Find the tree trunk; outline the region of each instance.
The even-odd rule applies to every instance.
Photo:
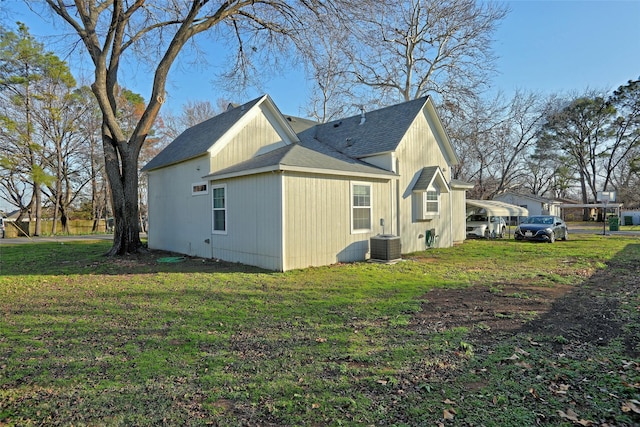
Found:
[[[580,172],[580,180],[582,196],[582,202],[585,204],[589,203],[587,191],[587,186],[585,177],[583,172]],[[583,210],[583,221],[589,221],[590,219],[590,209],[585,207]]]
[[[42,206],[42,192],[40,187],[38,183],[36,183],[33,188],[34,192],[35,225],[34,236],[41,236],[41,228]]]
[[[57,234],[57,222],[58,214],[60,211],[60,198],[59,200],[60,190],[59,179],[57,179],[55,187],[54,196],[54,201],[55,199],[54,205],[52,211],[53,212],[51,232],[52,236]]]
[[[99,201],[97,179],[97,175],[95,147],[94,139],[92,137],[89,142],[90,154],[91,185],[91,210],[93,222],[92,227],[92,233],[98,232],[99,221],[102,216],[102,210],[99,205]]]
[[[61,207],[60,212],[60,218],[62,230],[61,229],[62,233],[69,234],[69,228],[67,210],[63,207]]]
[[[98,232],[99,222],[99,218],[94,212],[93,216],[92,227],[91,232],[94,233]]]
[[[140,251],[143,247],[139,236],[138,207],[138,162],[136,150],[121,149],[118,153],[110,137],[105,135],[103,139],[105,154],[105,167],[109,181],[114,219],[114,238],[112,248],[108,251],[107,256],[123,255]],[[119,147],[127,147],[127,144],[123,144]]]

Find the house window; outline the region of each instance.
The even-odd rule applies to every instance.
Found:
[[[226,217],[227,219],[226,196],[226,185],[212,186],[213,202],[213,233],[218,234],[226,234],[227,230],[227,224]]]
[[[200,182],[196,183],[192,183],[192,195],[201,195],[208,194],[208,184],[205,182]]]
[[[351,190],[352,232],[367,232],[371,230],[372,207],[371,198],[371,185],[360,183],[352,183]]]
[[[425,199],[424,197],[425,204],[424,209],[425,215],[429,216],[430,215],[435,215],[439,214],[440,201],[439,192],[436,190],[427,190],[425,193]]]
[[[430,220],[436,217],[440,214],[440,190],[437,184],[432,183],[424,190],[416,193],[416,198],[417,220]]]

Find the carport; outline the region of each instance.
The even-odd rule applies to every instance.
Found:
[[[523,207],[494,200],[482,200],[466,199],[467,211],[470,207],[475,208],[478,210],[485,210],[488,219],[489,216],[508,217],[521,217],[529,215],[528,209]],[[511,221],[508,221],[509,236],[511,236]]]

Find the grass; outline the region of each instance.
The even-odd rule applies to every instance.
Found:
[[[436,425],[441,422],[451,425],[575,425],[568,409],[580,407],[579,420],[630,426],[640,422],[632,407],[640,398],[640,365],[628,356],[621,339],[602,345],[583,343],[562,354],[556,348],[573,343],[567,336],[547,338],[515,333],[490,345],[473,342],[473,330],[462,326],[429,333],[412,328],[413,316],[423,308],[425,293],[435,288],[465,288],[479,284],[499,293],[506,282],[529,281],[546,286],[581,286],[585,279],[606,268],[616,258],[618,268],[640,262],[639,238],[573,235],[571,240],[550,245],[507,241],[470,241],[461,246],[413,254],[396,265],[357,263],[278,273],[238,265],[193,259],[171,264],[154,262],[166,253],[120,259],[103,258],[110,242],[50,243],[0,246],[0,425]],[[624,317],[627,336],[640,332],[638,292],[627,296],[619,314]],[[519,317],[530,321],[538,314],[524,311]]]

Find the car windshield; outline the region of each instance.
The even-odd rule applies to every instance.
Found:
[[[554,224],[553,217],[540,216],[538,217],[531,217],[527,218],[524,222],[530,224]]]
[[[487,217],[483,215],[470,215],[467,219],[467,221],[482,221],[486,222],[487,221]]]

